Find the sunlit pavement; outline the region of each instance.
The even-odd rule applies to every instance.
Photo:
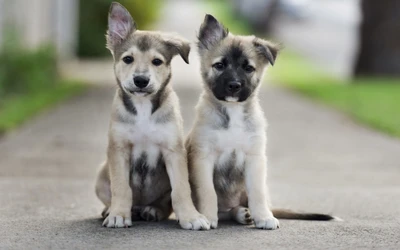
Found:
[[[241,249],[317,249],[321,248],[340,249],[371,248],[398,249],[400,245],[400,141],[361,126],[339,113],[318,105],[287,91],[275,87],[263,88],[261,92],[261,101],[269,121],[268,135],[269,181],[273,204],[277,207],[291,208],[302,211],[327,212],[343,218],[345,222],[323,222],[281,221],[281,228],[276,231],[263,231],[233,223],[221,223],[218,229],[206,232],[185,231],[173,220],[157,223],[137,222],[131,229],[107,229],[101,227],[100,213],[103,207],[94,195],[94,178],[100,162],[104,160],[111,101],[116,84],[105,79],[113,78],[107,72],[101,77],[106,64],[101,63],[91,66],[100,68],[93,85],[87,93],[76,97],[40,115],[5,137],[0,142],[0,249],[27,249],[40,248],[63,249]],[[180,97],[186,132],[193,121],[194,106],[199,94],[201,82],[197,69],[198,64],[193,53],[191,65],[185,65],[180,58],[174,59],[174,75],[172,80]],[[174,30],[174,23],[184,23],[174,11],[165,11],[162,20],[170,20],[168,26],[160,26],[162,30]],[[204,11],[194,2],[189,2],[193,16],[202,16]],[[199,18],[186,27],[197,28],[203,18]],[[167,8],[173,10],[180,5],[174,0]]]

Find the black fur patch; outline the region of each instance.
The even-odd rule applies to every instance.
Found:
[[[232,62],[237,62],[243,57],[243,53],[242,49],[238,46],[232,46],[226,55],[226,57],[231,59]]]
[[[215,166],[214,177],[213,177],[216,190],[219,194],[233,194],[237,192],[237,188],[242,186],[244,183],[244,167],[236,165],[236,154],[234,150],[231,155],[230,160],[225,163],[224,162],[224,166]]]
[[[239,102],[245,101],[251,95],[255,88],[251,82],[252,73],[247,73],[244,68],[248,65],[248,59],[244,53],[239,42],[235,44],[226,51],[223,57],[222,63],[224,64],[224,68],[216,78],[208,80],[208,84],[214,95],[218,99],[224,101],[226,97],[237,97]],[[232,81],[241,82],[241,87],[240,91],[234,94],[229,93],[228,88],[228,84]],[[207,76],[203,74],[203,77]]]
[[[162,84],[160,88],[151,101],[152,103],[152,114],[157,111],[160,106],[161,106],[167,95],[166,88],[171,78],[171,74],[169,74],[169,75],[165,81]]]
[[[327,214],[311,213],[302,213],[294,212],[289,210],[281,209],[273,209],[272,211],[274,216],[279,219],[285,219],[304,220],[324,221],[334,220],[335,218],[332,216]]]
[[[335,218],[329,215],[325,214],[309,213],[311,214],[304,214],[306,215],[302,218],[305,220],[309,220],[326,221],[332,220]]]
[[[143,188],[144,186],[144,182],[148,173],[149,169],[149,167],[147,163],[147,155],[146,153],[142,153],[142,155],[137,159],[133,162],[130,172],[130,183],[134,183],[132,181],[133,175],[138,175],[140,178],[140,184],[137,186],[135,187]]]
[[[147,162],[147,155],[144,151],[140,156],[140,157],[133,161],[130,171],[130,183],[133,184],[132,180],[134,175],[139,176],[140,180],[140,183],[135,183],[135,188],[144,188],[146,178],[149,176],[154,177],[157,173],[157,171],[161,172],[160,167],[165,169],[165,163],[161,153],[160,154],[157,161],[157,165],[150,168]]]
[[[129,96],[121,87],[119,90],[119,95],[122,101],[124,108],[130,113],[134,115],[137,115],[137,111],[134,105]]]

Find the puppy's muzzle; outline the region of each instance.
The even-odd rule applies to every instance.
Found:
[[[241,90],[242,84],[238,81],[232,81],[228,82],[228,83],[226,87],[226,91],[230,94],[232,94],[232,95],[237,93]]]
[[[137,87],[141,89],[147,87],[147,86],[149,83],[150,79],[148,77],[144,76],[135,76],[133,80],[134,80],[134,83]]]

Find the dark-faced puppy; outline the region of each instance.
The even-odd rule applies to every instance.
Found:
[[[227,31],[216,19],[207,14],[205,21],[200,29],[198,46],[201,59],[201,70],[203,78],[209,90],[211,90],[216,99],[221,101],[242,102],[246,101],[253,93],[257,87],[264,72],[265,67],[269,64],[273,65],[278,52],[279,47],[265,40],[260,39],[253,36],[234,36]]]
[[[171,213],[173,208],[181,226],[186,229],[209,229],[210,225],[206,218],[197,212],[190,197],[190,189],[188,178],[186,151],[183,144],[182,120],[180,112],[178,99],[170,84],[171,72],[170,64],[173,57],[179,54],[187,63],[190,49],[189,42],[179,37],[163,33],[137,30],[134,22],[128,11],[121,4],[113,3],[110,8],[109,19],[109,27],[107,35],[107,46],[110,50],[114,58],[114,70],[118,85],[113,103],[111,119],[109,130],[109,141],[106,161],[103,165],[96,184],[96,192],[98,197],[106,206],[103,215],[105,219],[103,225],[109,227],[127,227],[132,225],[132,218],[156,221],[167,218]]]
[[[267,185],[266,130],[266,123],[263,112],[259,104],[257,94],[262,77],[267,66],[275,63],[279,48],[271,42],[252,36],[242,36],[232,35],[212,15],[207,15],[200,29],[198,45],[201,63],[201,72],[204,83],[204,89],[197,106],[196,120],[186,142],[188,157],[190,177],[195,203],[200,212],[210,220],[212,228],[217,228],[218,219],[233,219],[242,224],[254,223],[257,228],[266,229],[277,229],[279,225],[277,218],[330,220],[334,218],[328,215],[310,214],[300,214],[285,210],[271,210]]]

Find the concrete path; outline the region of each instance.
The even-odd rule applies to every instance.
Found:
[[[87,93],[76,97],[51,110],[45,112],[0,140],[0,249],[235,249],[364,249],[369,248],[400,249],[400,141],[363,127],[341,114],[313,103],[301,97],[282,89],[271,87],[262,89],[260,95],[269,123],[269,185],[275,207],[282,207],[305,211],[328,212],[343,218],[345,222],[323,222],[281,221],[281,229],[274,231],[264,231],[231,223],[221,223],[217,230],[197,232],[182,230],[174,220],[157,223],[137,222],[131,229],[102,229],[99,215],[103,207],[94,195],[94,179],[99,164],[105,157],[110,106],[115,87],[113,82],[102,82],[95,80],[96,84]],[[180,98],[186,130],[193,121],[194,106],[199,94],[200,79],[197,74],[195,62],[189,66],[180,63],[181,59],[175,59],[173,82]],[[186,24],[176,15],[172,17],[168,10],[162,20],[177,18],[169,27],[176,23]],[[192,4],[192,11],[201,15],[202,10]],[[200,24],[201,19],[193,20],[192,29]],[[171,2],[168,8],[178,7],[178,2]]]

